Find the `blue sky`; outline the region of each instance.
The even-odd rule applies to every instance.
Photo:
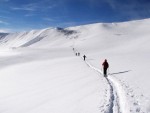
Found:
[[[5,31],[9,31],[13,32],[20,31],[35,29],[38,29],[50,27],[65,27],[74,26],[93,23],[102,22],[119,22],[131,20],[150,18],[150,0],[40,0],[0,0],[0,32]]]

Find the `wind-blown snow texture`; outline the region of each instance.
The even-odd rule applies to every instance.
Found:
[[[149,60],[150,56],[150,25],[150,19],[134,21],[120,23],[100,23],[88,25],[66,28],[67,29],[57,28],[49,28],[41,30],[35,30],[28,32],[15,33],[1,36],[0,41],[0,104],[0,113],[150,113],[150,81],[149,83],[150,75],[150,64]],[[106,57],[110,65],[108,78],[103,77],[101,64]],[[82,55],[87,55],[86,61],[83,61]],[[75,52],[80,52],[80,56],[75,56]]]

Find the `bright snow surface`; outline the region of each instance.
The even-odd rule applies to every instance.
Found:
[[[66,28],[68,29],[51,28],[40,30],[34,30],[29,32],[25,32],[10,34],[1,38],[0,43],[0,113],[150,113],[150,79],[149,75],[150,71],[150,64],[149,60],[150,56],[150,19],[134,21],[119,23],[100,23],[88,25]],[[108,70],[109,74],[107,78],[103,77],[102,72],[102,63],[104,59],[108,60],[110,66]],[[85,62],[82,57],[85,54],[87,57]],[[75,55],[76,52],[80,52],[80,56]]]

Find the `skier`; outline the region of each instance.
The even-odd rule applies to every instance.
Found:
[[[103,67],[103,71],[104,77],[107,77],[107,70],[109,66],[109,65],[106,59],[105,59],[102,65]]]
[[[85,60],[86,56],[84,55],[83,57],[85,62]]]
[[[80,53],[78,51],[78,56],[80,56]]]

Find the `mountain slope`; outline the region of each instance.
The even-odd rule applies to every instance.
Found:
[[[0,110],[3,113],[51,113],[94,113],[116,113],[120,112],[125,113],[150,113],[150,95],[149,72],[150,43],[150,34],[149,29],[150,19],[145,20],[134,21],[119,23],[100,23],[88,25],[66,28],[67,29],[57,28],[51,28],[40,30],[35,30],[28,32],[10,34],[0,39],[0,56],[1,60],[0,67],[0,89],[2,93],[0,95],[0,102],[2,106]],[[110,65],[108,72],[109,72],[109,76],[107,79],[103,77],[101,65],[104,59],[107,59]],[[74,56],[76,52],[80,52],[81,57]],[[82,57],[84,54],[87,56],[86,61],[83,61]]]
[[[43,45],[56,46],[55,42],[59,41],[60,40],[65,40],[64,44],[66,42],[67,44],[66,38],[70,35],[77,32],[73,31],[74,30],[67,30],[60,28],[48,28],[46,29],[38,30],[34,30],[27,32],[13,33],[8,35],[4,38],[1,39],[1,46],[7,47],[9,48],[16,47],[14,48],[19,47],[25,47],[33,45],[38,42],[42,43],[41,44],[40,47],[45,46]],[[59,44],[61,44],[60,42]]]

